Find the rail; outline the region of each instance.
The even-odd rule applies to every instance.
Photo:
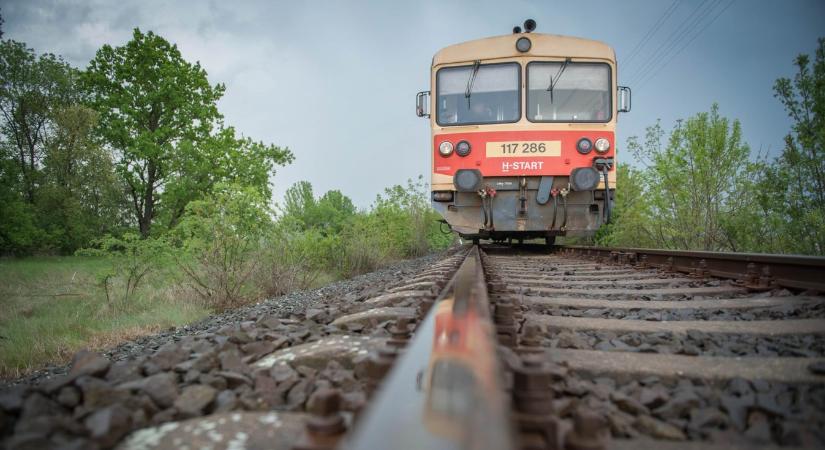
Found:
[[[825,292],[825,258],[812,256],[694,251],[665,250],[638,248],[613,248],[569,245],[556,247],[559,252],[607,259],[615,262],[634,263],[641,266],[646,265],[676,272],[688,273],[701,277],[710,276],[737,280],[744,287],[752,291],[765,290],[780,287]]]
[[[457,271],[417,329],[401,357],[380,386],[375,398],[344,448],[353,449],[387,449],[392,448],[419,449],[513,449],[513,434],[507,399],[502,388],[501,371],[496,357],[498,344],[491,319],[488,295],[478,246],[473,246]]]

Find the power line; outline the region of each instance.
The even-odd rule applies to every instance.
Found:
[[[623,60],[623,64],[629,64],[633,59],[650,39],[670,17],[676,9],[679,0],[674,0],[654,25],[647,32],[631,51],[628,57]]]
[[[735,0],[730,0],[722,9],[718,11],[716,15],[709,21],[697,32],[675,52],[656,69],[649,72],[639,80],[637,86],[641,86],[652,79],[655,75],[665,67],[677,56],[684,50],[713,23],[731,6],[735,3]]]
[[[675,42],[679,41],[684,34],[698,19],[703,18],[708,10],[705,8],[709,3],[712,8],[714,4],[709,0],[703,0],[679,26],[675,28],[673,32],[657,48],[632,74],[629,78],[634,81],[644,74],[647,69],[653,66],[663,58],[668,52]]]

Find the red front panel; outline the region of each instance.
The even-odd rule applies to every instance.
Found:
[[[460,169],[479,169],[484,176],[540,176],[544,175],[567,176],[575,167],[591,167],[595,157],[614,157],[614,133],[607,131],[577,131],[508,131],[442,134],[434,136],[433,149],[434,153],[433,169],[436,174],[453,175]],[[610,148],[605,154],[599,154],[594,149],[585,156],[576,150],[576,143],[584,136],[594,144],[597,139],[604,138],[610,142]],[[441,143],[447,139],[455,146],[462,140],[469,141],[472,150],[468,156],[462,157],[454,152],[448,157],[440,156],[438,149]],[[548,143],[545,154],[553,154],[557,145],[559,155],[543,156],[539,153],[532,153],[522,145],[513,146],[514,143],[515,144],[544,142]],[[498,157],[487,157],[488,142],[491,150]]]

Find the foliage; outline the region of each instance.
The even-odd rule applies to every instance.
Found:
[[[39,250],[57,249],[69,253],[107,232],[118,223],[114,180],[107,155],[90,140],[90,132],[97,119],[95,112],[77,105],[81,98],[77,84],[78,72],[58,57],[48,54],[38,56],[23,44],[12,41],[1,41],[0,46],[0,154],[0,195],[2,199],[0,226],[0,252],[23,254]]]
[[[635,137],[628,138],[628,147],[645,166],[642,170],[627,169],[620,172],[620,188],[617,200],[615,222],[600,234],[599,241],[603,243],[664,248],[741,251],[752,247],[756,229],[743,232],[743,226],[760,224],[754,221],[753,200],[762,166],[760,162],[752,162],[749,146],[741,141],[741,124],[721,116],[715,103],[709,112],[698,114],[683,121],[678,121],[665,142],[664,131],[659,123],[649,127],[643,144]]]
[[[176,259],[192,288],[212,307],[222,310],[241,304],[245,299],[247,283],[260,267],[261,261],[260,254],[263,241],[272,224],[265,198],[253,188],[229,184],[217,186],[215,192],[206,199],[193,201],[188,204],[182,220],[174,230],[174,234],[181,251]]]
[[[774,85],[775,95],[781,102],[793,122],[791,131],[786,137],[783,151],[773,164],[766,168],[765,180],[761,187],[766,194],[760,197],[760,208],[771,212],[768,217],[780,243],[777,247],[781,250],[798,253],[825,254],[825,167],[822,162],[825,158],[825,38],[820,38],[813,63],[808,55],[799,55],[795,61],[797,71],[793,79],[779,78]]]
[[[117,304],[128,305],[129,301],[135,294],[145,277],[151,272],[164,265],[164,260],[170,255],[170,249],[167,243],[162,239],[144,239],[135,233],[127,232],[121,237],[108,236],[100,239],[96,247],[78,251],[79,256],[94,256],[105,257],[111,261],[111,266],[98,274],[98,281],[105,291],[107,302],[110,306],[116,306]],[[113,291],[113,282],[119,278],[124,282],[122,296]]]
[[[99,49],[83,76],[84,84],[90,95],[89,104],[102,116],[98,132],[105,143],[118,153],[117,171],[125,183],[133,214],[142,236],[147,237],[161,201],[158,197],[158,192],[176,172],[174,165],[178,149],[184,141],[199,143],[205,140],[220,116],[215,104],[224,92],[224,85],[212,86],[198,63],[193,65],[185,60],[176,46],[150,31],[145,34],[135,28],[132,40],[122,47],[113,47],[108,44]]]

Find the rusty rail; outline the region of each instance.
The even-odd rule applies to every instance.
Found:
[[[387,449],[392,448],[419,449],[506,449],[515,447],[507,398],[502,387],[501,372],[496,354],[497,344],[495,330],[491,321],[488,295],[478,246],[473,246],[457,271],[417,329],[411,341],[380,386],[358,427],[343,447],[350,449]]]
[[[701,277],[710,276],[737,280],[740,285],[752,291],[766,290],[778,287],[825,292],[825,257],[790,255],[667,250],[636,248],[613,248],[569,245],[556,247],[559,252],[606,259],[614,262],[635,264],[639,266],[652,266],[671,271],[688,273]]]

